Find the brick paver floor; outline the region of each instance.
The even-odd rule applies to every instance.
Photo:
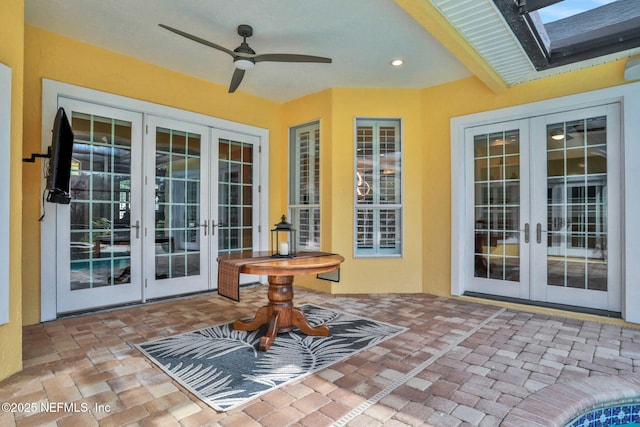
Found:
[[[296,304],[307,302],[406,327],[408,331],[301,380],[272,391],[227,413],[218,413],[200,401],[145,358],[132,344],[250,316],[266,301],[266,286],[243,289],[241,303],[235,303],[213,294],[71,317],[24,328],[24,370],[0,383],[0,402],[14,405],[0,412],[0,426],[126,426],[324,426],[335,425],[364,426],[439,426],[558,425],[574,412],[606,399],[640,399],[640,329],[595,320],[581,320],[504,308],[492,305],[420,294],[366,295],[329,295],[296,288]],[[49,403],[49,410],[43,410],[42,402]]]

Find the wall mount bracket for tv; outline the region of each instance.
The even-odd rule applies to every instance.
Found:
[[[48,153],[33,153],[32,152],[31,157],[25,158],[22,159],[23,162],[35,163],[36,158],[51,158],[52,154],[51,153],[51,147],[48,147],[47,152]]]

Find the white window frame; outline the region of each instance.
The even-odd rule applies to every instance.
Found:
[[[0,157],[0,181],[3,185],[0,189],[0,325],[8,323],[10,319],[9,312],[10,308],[9,303],[10,292],[9,288],[10,282],[10,212],[11,200],[10,196],[11,190],[11,107],[12,93],[11,89],[12,71],[8,66],[0,63],[0,151],[5,154]]]
[[[321,148],[320,120],[289,127],[289,220],[297,230],[297,239],[296,246],[298,250],[319,250],[321,245],[321,225],[320,201],[321,195],[320,191],[321,185]],[[318,159],[318,181],[316,185],[309,189],[309,202],[301,202],[300,185],[301,174],[300,137],[303,132],[308,132],[312,135],[310,142],[309,164]],[[317,217],[312,215],[310,223],[305,224],[301,223],[299,213],[306,209],[317,212]],[[301,231],[304,228],[308,229],[313,236],[318,236],[316,241],[309,241],[303,242]],[[317,140],[314,138],[317,133]]]
[[[618,86],[527,104],[452,118],[450,122],[451,182],[451,295],[462,295],[466,289],[465,279],[468,273],[464,262],[468,244],[464,227],[466,222],[465,203],[465,158],[464,141],[466,128],[528,117],[534,117],[605,104],[618,103],[622,106],[621,117],[622,152],[623,154],[621,175],[622,213],[620,221],[622,233],[621,257],[622,263],[622,318],[629,322],[640,324],[640,312],[637,308],[637,303],[640,299],[640,263],[634,262],[640,252],[640,200],[635,183],[640,182],[640,169],[636,164],[640,156],[640,145],[637,137],[640,133],[640,81]]]
[[[404,134],[403,119],[395,117],[356,117],[354,121],[354,133],[353,137],[354,145],[354,224],[353,230],[354,258],[402,258],[404,245],[404,201],[405,197],[404,186]],[[399,160],[400,164],[399,170],[400,176],[398,180],[400,189],[399,196],[399,203],[390,204],[374,203],[360,204],[358,200],[359,181],[358,172],[358,125],[372,125],[376,127],[385,124],[392,124],[398,127],[399,134],[400,154]],[[373,225],[374,235],[373,248],[369,250],[358,250],[358,211],[368,209],[378,213],[383,210],[394,209],[399,211],[399,229],[395,237],[397,250],[385,250],[380,247],[380,224],[379,215]],[[370,191],[377,192],[380,184],[380,142],[374,134],[374,172],[374,176],[372,184],[366,183],[370,187]]]

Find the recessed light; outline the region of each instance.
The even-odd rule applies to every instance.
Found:
[[[390,63],[392,66],[397,67],[398,67],[404,64],[404,60],[400,59],[393,59]]]

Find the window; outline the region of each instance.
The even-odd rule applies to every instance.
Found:
[[[402,252],[402,187],[401,172],[402,150],[400,119],[381,119],[377,120],[357,119],[355,141],[356,158],[355,191],[356,195],[355,210],[355,256],[400,256]]]
[[[637,0],[604,0],[597,2],[581,0],[493,0],[509,25],[537,70],[542,70],[627,50],[640,46],[640,10]]]
[[[290,178],[289,199],[290,221],[297,230],[297,238],[296,247],[301,250],[320,249],[320,140],[319,121],[290,128]]]

